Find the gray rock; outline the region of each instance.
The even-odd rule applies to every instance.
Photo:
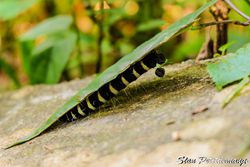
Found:
[[[178,166],[178,157],[184,156],[195,159],[201,156],[205,156],[217,158],[234,158],[238,154],[247,138],[250,126],[250,96],[248,91],[231,102],[225,109],[221,109],[221,102],[231,87],[227,88],[221,92],[217,92],[207,73],[204,65],[196,65],[192,60],[179,64],[165,67],[167,75],[162,78],[157,78],[152,70],[133,83],[107,104],[97,113],[85,119],[71,123],[57,124],[41,135],[31,141],[7,150],[0,150],[0,166],[33,167],[51,167],[72,166],[77,167],[87,166],[96,167],[103,166],[107,167],[156,166]],[[52,114],[55,110],[81,88],[87,85],[93,78],[88,78],[81,80],[77,80],[52,86],[44,85],[26,87],[19,90],[0,95],[0,148],[4,147],[14,142],[18,139],[30,133]],[[206,166],[227,166],[227,164],[216,165],[212,164],[202,164]],[[197,166],[196,163],[189,166]]]

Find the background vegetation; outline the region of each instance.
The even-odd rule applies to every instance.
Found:
[[[123,56],[130,52],[137,46],[147,40],[185,15],[194,11],[207,1],[205,0],[187,0],[108,0],[104,1],[100,0],[1,0],[0,7],[0,91],[4,91],[26,85],[31,84],[40,84],[42,83],[51,84],[83,77],[100,72],[113,64]],[[195,58],[208,35],[215,39],[216,33],[215,27],[208,27],[204,29],[193,31],[189,31],[171,40],[160,48],[161,52],[165,54],[171,63],[179,62],[191,58]],[[228,52],[233,52],[246,43],[250,41],[250,33],[249,28],[232,25],[229,25],[228,38],[228,42],[232,43],[228,48]],[[234,4],[248,15],[250,15],[249,4],[248,0],[241,1],[233,0]],[[205,22],[214,21],[213,16],[208,12],[201,15],[200,22]],[[229,14],[229,19],[243,21],[245,19],[232,10]]]

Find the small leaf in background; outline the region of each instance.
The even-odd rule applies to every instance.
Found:
[[[228,51],[228,47],[229,49],[231,45],[235,43],[235,41],[230,41],[232,42],[229,42],[219,48],[219,52],[220,51],[223,53],[220,55],[224,56],[226,52],[227,49]]]
[[[63,70],[75,46],[76,36],[73,32],[69,31],[70,25],[72,24],[73,20],[71,16],[63,15],[59,15],[45,20],[29,31],[20,37],[20,42],[22,53],[23,62],[25,70],[32,84],[43,83],[51,84],[59,81]],[[35,40],[45,35],[44,41],[36,46],[35,44]]]
[[[76,34],[70,31],[65,31],[63,36],[56,37],[52,36],[53,37],[49,38],[37,47],[34,48],[32,52],[33,54],[30,55],[30,63],[32,71],[30,77],[31,83],[33,84],[42,83],[53,84],[58,82],[69,58],[75,46],[76,38],[77,40]]]
[[[218,62],[208,64],[207,69],[213,81],[215,82],[217,89],[221,89],[228,84],[242,79],[250,75],[250,67],[249,69],[250,61],[250,43],[245,46],[239,49],[239,50],[232,54],[228,54],[228,56],[219,60]]]
[[[30,41],[24,41],[26,42],[22,42],[20,43],[21,53],[23,69],[24,69],[29,78],[31,78],[32,73],[33,73],[31,69],[32,69],[30,64],[31,60],[30,61],[31,57],[31,54],[33,46],[34,48],[34,43]]]
[[[67,32],[67,36],[63,39],[59,41],[55,44],[51,53],[51,57],[47,71],[46,83],[50,84],[52,83],[56,83],[59,81],[64,68],[65,68],[67,62],[75,46],[76,41],[77,37],[75,33],[71,32]]]
[[[9,20],[14,18],[23,12],[28,9],[33,5],[39,1],[40,0],[1,0],[0,3],[0,19],[5,20]]]
[[[246,77],[238,84],[236,86],[232,91],[224,100],[222,104],[223,109],[236,95],[240,93],[240,92],[249,82],[249,78],[248,76]]]
[[[36,55],[40,54],[44,51],[52,47],[55,42],[54,38],[49,38],[47,39],[40,44],[33,48],[32,53],[32,55]]]
[[[71,16],[65,15],[59,15],[45,20],[32,29],[21,36],[20,39],[21,41],[34,40],[38,37],[44,35],[49,35],[55,33],[57,33],[64,30],[68,29],[71,24],[72,24],[73,20]]]
[[[12,80],[16,87],[20,87],[20,83],[16,75],[16,73],[14,69],[13,70],[12,66],[7,63],[2,59],[0,57],[0,69],[4,71]]]
[[[30,65],[32,70],[30,72],[31,75],[29,77],[31,85],[32,84],[34,84],[45,83],[47,71],[49,62],[51,61],[51,54],[52,48],[48,48],[48,49],[37,55],[31,55],[32,57],[30,59]]]
[[[215,57],[224,56],[226,52],[232,45],[233,43],[234,45],[235,41],[230,41],[232,42],[229,42],[223,45],[219,48],[219,51],[223,52],[221,54],[217,53],[216,53],[212,56]]]

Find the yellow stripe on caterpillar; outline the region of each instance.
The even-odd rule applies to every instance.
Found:
[[[103,98],[99,92],[98,90],[98,100],[103,103],[105,103],[107,100]]]
[[[88,96],[86,99],[86,100],[88,108],[92,109],[93,110],[97,109],[90,103]]]
[[[129,83],[122,75],[121,79],[122,83],[126,85],[126,86],[130,84]]]
[[[82,110],[80,107],[80,105],[77,105],[77,110],[80,115],[85,116],[86,115]]]
[[[143,69],[147,71],[150,69],[150,68],[143,63],[143,61],[140,62],[140,63]]]
[[[139,75],[133,67],[133,75],[137,78],[141,77],[140,76],[140,73]]]
[[[115,95],[119,93],[119,91],[114,88],[111,84],[110,82],[109,84],[109,90]]]

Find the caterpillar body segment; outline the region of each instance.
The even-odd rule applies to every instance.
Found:
[[[141,60],[135,63],[130,66],[124,71],[119,74],[116,78],[109,82],[105,84],[100,88],[87,97],[76,106],[69,111],[60,118],[59,120],[65,122],[70,122],[87,116],[93,112],[97,109],[107,101],[109,100],[117,94],[123,89],[127,87],[130,83],[134,81],[150,69],[156,67],[157,64],[162,64],[164,63],[166,58],[163,54],[159,54],[155,51],[153,50]]]
[[[124,85],[125,83],[125,86],[129,85],[129,83],[122,75],[121,80],[121,81]]]
[[[133,75],[137,78],[136,79],[140,77],[140,74],[138,73],[137,72],[133,67],[132,73],[133,71]]]
[[[79,104],[77,106],[77,111],[81,116],[85,116],[86,115],[82,110]]]
[[[95,110],[96,109],[96,107],[94,107],[94,103],[95,101],[94,101],[91,103],[88,97],[86,98],[87,106],[88,108],[90,108],[91,110]],[[93,104],[92,104],[93,103]]]
[[[101,100],[105,100],[102,96],[98,96],[98,93],[100,92],[95,92],[90,96],[89,97],[89,101],[94,108],[98,108],[99,107],[103,104],[105,103]]]
[[[120,91],[126,87],[130,82],[129,82],[121,75],[117,75],[119,76],[115,78],[115,79],[110,82],[110,83],[115,90]]]
[[[111,81],[109,84],[109,89],[111,92],[111,93],[115,95],[119,93],[119,91],[112,86]]]
[[[99,98],[100,102],[105,103],[107,100],[101,96],[100,92],[98,90],[98,100]]]

